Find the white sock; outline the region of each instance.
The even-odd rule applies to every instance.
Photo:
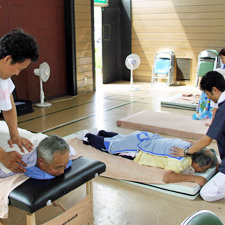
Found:
[[[90,133],[96,135],[98,135],[99,131],[98,129],[94,127],[95,128],[91,128],[89,132]]]
[[[76,138],[80,140],[83,140],[86,134],[89,133],[89,130],[83,130],[79,132],[78,131]]]

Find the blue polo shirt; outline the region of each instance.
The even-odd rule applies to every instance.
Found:
[[[206,135],[213,139],[217,140],[218,150],[219,148],[220,157],[222,161],[219,168],[219,171],[225,174],[225,101],[222,102],[218,104],[219,107],[217,111],[216,112],[215,117],[212,122],[212,123],[207,132]]]

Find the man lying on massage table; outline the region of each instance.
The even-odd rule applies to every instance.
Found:
[[[43,139],[33,151],[23,156],[22,159],[27,165],[25,175],[37,179],[50,179],[60,175],[64,173],[64,171],[67,167],[71,166],[72,162],[69,158],[69,155],[75,155],[74,149],[67,144],[65,140],[60,137],[55,135],[51,135]],[[12,172],[7,173],[0,169],[0,178],[4,178],[16,174]]]
[[[203,186],[207,181],[204,177],[200,176],[193,175],[194,172],[206,172],[208,168],[215,167],[217,163],[216,152],[212,149],[208,150],[204,149],[196,154],[194,154],[190,157],[177,157],[175,158],[170,155],[170,150],[174,145],[179,146],[183,148],[187,148],[191,146],[191,143],[175,138],[165,138],[153,133],[142,131],[137,131],[128,135],[121,135],[117,133],[111,132],[107,132],[102,130],[95,134],[91,133],[87,133],[82,139],[84,144],[92,146],[99,150],[113,154],[119,155],[133,160],[137,163],[143,165],[157,167],[165,169],[167,171],[164,176],[162,180],[166,183],[187,182],[193,182]]]

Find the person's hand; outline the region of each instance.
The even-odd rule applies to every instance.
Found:
[[[25,138],[18,136],[12,136],[8,141],[9,146],[12,148],[13,146],[13,144],[17,144],[21,151],[21,152],[25,153],[24,152],[23,146],[24,147],[30,152],[33,150],[33,146],[32,142]]]
[[[186,155],[184,153],[185,149],[174,146],[172,147],[174,148],[170,149],[171,154],[170,152],[170,156],[171,155],[174,157],[183,157]]]
[[[201,176],[195,176],[194,182],[201,186],[201,187],[205,185],[206,184],[208,180]]]
[[[26,169],[24,167],[28,166],[26,165],[27,164],[22,161],[22,159],[21,161],[22,157],[19,153],[15,151],[10,151],[12,152],[5,152],[3,156],[1,161],[4,166],[12,171],[12,172],[17,173],[21,173],[26,171]]]

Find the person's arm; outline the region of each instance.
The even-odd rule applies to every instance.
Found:
[[[216,112],[218,108],[213,108],[213,113],[211,121],[211,123],[207,123],[204,125],[209,127],[210,126],[212,122],[215,117]]]
[[[12,109],[8,111],[2,111],[4,118],[5,122],[6,122],[9,129],[10,137],[10,138],[8,141],[8,142],[11,148],[14,145],[12,144],[17,144],[21,151],[22,152],[24,152],[23,146],[24,147],[29,151],[32,151],[33,149],[33,144],[27,139],[19,136],[18,128],[17,123],[17,115],[16,108],[12,94],[11,95],[10,97],[12,105]]]
[[[10,98],[12,106],[12,109],[7,111],[2,111],[4,118],[5,122],[6,122],[9,129],[10,137],[17,136],[19,135],[17,125],[17,115],[16,108],[12,94],[11,94]]]
[[[207,181],[204,177],[200,176],[193,175],[187,174],[179,174],[174,172],[174,171],[169,170],[164,174],[163,181],[166,183],[170,183],[187,182],[193,182],[199,184],[200,186],[204,186],[207,182]]]
[[[217,108],[213,108],[213,113],[211,121],[212,122],[215,117],[216,111],[219,109]]]
[[[191,154],[192,154],[204,148],[212,143],[213,139],[206,135],[205,134],[202,138],[197,141],[189,148],[188,153]],[[169,154],[175,157],[184,157],[185,155],[184,153],[185,149],[174,146],[173,145],[173,149],[170,149],[171,153]]]

